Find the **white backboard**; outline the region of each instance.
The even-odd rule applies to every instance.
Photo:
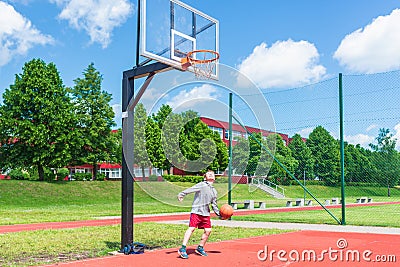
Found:
[[[193,8],[178,0],[140,0],[140,55],[153,60],[167,64],[182,71],[181,58],[185,57],[188,52],[195,50],[212,50],[219,53],[219,21],[198,10]],[[218,63],[212,73],[212,79],[218,79]],[[187,69],[193,71],[192,66]]]

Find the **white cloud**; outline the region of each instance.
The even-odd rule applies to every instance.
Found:
[[[304,129],[303,129],[297,132],[300,136],[304,138],[308,138],[309,134],[313,131],[313,128],[306,128]]]
[[[0,1],[0,66],[4,66],[13,59],[16,55],[25,55],[33,46],[50,44],[54,43],[54,39],[50,35],[45,35],[35,28],[30,21],[15,10],[14,7],[4,2]]]
[[[354,135],[346,135],[344,138],[345,141],[351,144],[355,145],[360,144],[361,146],[365,148],[369,148],[369,144],[374,142],[375,137],[364,134],[358,134]]]
[[[112,30],[124,23],[133,11],[133,4],[126,0],[87,0],[83,1],[79,0],[51,0],[51,2],[55,3],[63,8],[63,9],[59,15],[60,20],[61,19],[67,20],[72,27],[79,30],[84,29],[90,37],[92,43],[96,42],[101,44],[103,48],[107,47],[111,41]]]
[[[141,101],[153,101],[157,99],[158,99],[164,95],[164,93],[162,92],[160,92],[160,90],[154,87],[151,87],[146,89],[141,98]]]
[[[396,142],[396,149],[399,150],[400,150],[400,123],[396,125],[395,124],[394,129],[395,131],[393,137],[397,139]]]
[[[112,108],[114,112],[114,121],[116,122],[117,126],[117,127],[121,125],[122,119],[122,105],[120,104],[114,104],[113,103]]]
[[[362,73],[373,73],[400,69],[400,9],[394,9],[390,15],[384,16],[380,16],[375,19],[368,25],[349,34],[344,38],[334,54],[334,58],[338,60],[340,64],[344,66],[351,71]]]
[[[209,84],[204,84],[200,86],[195,87],[190,90],[183,90],[181,91],[169,101],[165,104],[170,105],[172,109],[183,108],[189,108],[197,104],[208,101],[214,100],[218,97],[217,93],[217,89],[213,86]]]
[[[379,125],[373,124],[369,126],[368,126],[366,130],[368,132],[379,127],[377,126]]]
[[[239,71],[249,77],[257,86],[262,88],[277,87],[292,87],[307,84],[321,80],[326,75],[326,68],[318,64],[319,54],[314,44],[304,41],[300,41],[296,42],[290,39],[286,41],[279,41],[268,47],[266,43],[262,43],[254,48],[253,52],[246,58],[241,63],[238,67]],[[241,82],[239,78],[238,82]]]

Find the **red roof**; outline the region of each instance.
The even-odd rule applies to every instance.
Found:
[[[98,166],[99,169],[117,169],[122,168],[121,165],[120,165],[116,163],[99,163]],[[82,164],[84,165],[74,166],[68,166],[68,168],[85,169],[83,168],[89,169],[93,169],[93,165],[89,164]]]
[[[202,121],[209,126],[213,126],[219,128],[223,128],[221,129],[228,130],[229,128],[229,123],[227,122],[217,120],[209,118],[204,117],[200,117],[201,121]],[[257,128],[248,126],[245,126],[248,132],[252,133],[257,132],[261,132],[263,136],[267,136],[271,134],[276,133],[271,131]],[[241,125],[232,123],[232,130],[244,133],[246,133],[246,132]],[[278,134],[282,137],[283,141],[288,145],[289,141],[289,138],[287,134],[277,133]]]
[[[121,168],[121,165],[117,164],[109,163],[101,163],[100,165],[99,163],[99,168],[102,169],[117,169]]]
[[[93,167],[93,165],[89,164],[82,164],[84,165],[72,166],[68,166],[68,168],[73,168],[82,169],[86,168],[87,169],[92,169]]]

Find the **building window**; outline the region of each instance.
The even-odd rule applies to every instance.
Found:
[[[100,169],[100,173],[103,173],[107,178],[112,179],[117,179],[122,178],[122,170],[119,168],[115,168],[111,169]]]
[[[145,177],[149,177],[150,175],[154,175],[161,176],[163,171],[162,169],[154,168],[148,169],[150,168],[144,168],[144,173]],[[143,175],[142,168],[135,166],[134,169],[134,173],[135,177],[140,177],[144,178]]]
[[[232,132],[233,140],[235,140],[235,137],[242,137],[244,133],[241,133],[243,132],[233,130]],[[229,130],[225,130],[225,139],[229,140]]]
[[[75,171],[73,172],[78,173],[90,173],[91,171],[91,169],[85,168],[75,168]]]
[[[210,129],[215,132],[217,132],[220,136],[222,140],[223,138],[223,130],[222,128],[218,128],[213,126],[208,126],[209,128]]]
[[[236,137],[242,137],[243,135],[243,133],[238,131],[232,131],[232,135],[234,140],[235,138]]]

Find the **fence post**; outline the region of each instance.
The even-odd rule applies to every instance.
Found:
[[[232,134],[232,93],[229,93],[229,153],[228,172],[228,204],[231,205],[232,201],[231,197],[232,183],[232,139],[233,141]]]
[[[341,180],[341,188],[342,210],[342,215],[341,224],[344,225],[346,224],[345,217],[345,185],[344,164],[344,141],[343,120],[343,90],[342,77],[342,73],[339,73],[339,96],[340,128],[340,158]]]

